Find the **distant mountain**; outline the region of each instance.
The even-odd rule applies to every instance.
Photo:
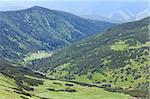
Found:
[[[0,12],[0,57],[8,59],[14,60],[22,58],[26,54],[30,52],[33,52],[41,50],[55,50],[69,45],[75,42],[87,37],[104,31],[113,26],[114,24],[106,22],[98,21],[91,20],[82,18],[71,14],[59,11],[51,10],[44,8],[36,6],[33,7],[28,9],[16,11],[12,11]]]
[[[84,13],[80,15],[86,18],[89,18],[95,20],[102,20],[107,22],[118,23],[122,23],[134,21],[139,20],[146,17],[150,16],[150,9],[148,8],[142,9],[144,10],[137,13],[131,11],[131,8],[130,10],[127,8],[120,8],[116,10],[109,15],[104,17],[104,16],[101,15],[101,13],[93,14],[84,14]]]
[[[77,81],[84,82],[94,83],[99,85],[103,84],[107,84],[111,85],[111,89],[112,88],[135,89],[137,89],[143,91],[149,90],[148,89],[149,80],[148,82],[149,74],[149,46],[150,48],[149,35],[150,32],[149,27],[150,17],[148,17],[141,20],[133,22],[126,23],[119,25],[107,30],[107,31],[102,34],[97,35],[82,41],[62,50],[57,53],[53,54],[50,58],[44,59],[40,61],[34,61],[29,67],[43,72],[47,72],[48,75],[57,78]]]
[[[81,14],[82,17],[83,15],[83,17],[88,19],[99,20],[99,21],[102,20],[108,22],[115,23],[119,24],[117,23],[123,23],[125,21],[120,21],[119,19],[115,19],[102,16],[99,14]]]
[[[117,21],[115,22],[121,23],[133,21],[137,20],[150,16],[150,9],[149,8],[143,9],[144,10],[137,13],[132,12],[132,11],[127,8],[121,8],[119,9],[118,9],[109,16],[108,19],[114,20],[114,22]]]

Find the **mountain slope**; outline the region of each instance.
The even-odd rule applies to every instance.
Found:
[[[61,98],[70,99],[112,99],[112,97],[116,99],[120,99],[120,97],[127,99],[131,97],[131,96],[123,94],[124,93],[116,93],[105,91],[105,90],[101,88],[84,86],[81,84],[74,83],[70,82],[57,80],[53,79],[50,79],[42,75],[43,74],[36,73],[26,68],[20,67],[17,66],[8,62],[9,61],[0,60],[0,98],[3,99],[63,99]]]
[[[36,6],[31,8],[23,10],[18,11],[14,11],[0,12],[0,57],[7,58],[13,60],[19,59],[23,57],[24,57],[24,55],[30,52],[33,52],[41,50],[53,50],[61,48],[82,39],[94,34],[104,31],[108,28],[112,26],[113,26],[113,24],[105,22],[91,20],[80,18],[82,17],[77,16],[67,13],[59,11],[51,10],[44,8]]]
[[[108,86],[114,88],[118,87],[125,89],[136,89],[144,91],[147,91],[149,82],[148,80],[149,76],[149,51],[150,41],[149,43],[150,24],[149,26],[150,17],[146,18],[138,21],[126,23],[116,26],[115,27],[110,29],[102,34],[97,35],[90,38],[82,41],[62,50],[57,53],[54,53],[50,58],[44,59],[38,62],[39,61],[35,61],[28,67],[38,70],[40,70],[45,73],[47,71],[48,75],[56,78],[72,80],[83,82],[95,83],[96,84],[104,86],[106,84],[110,85]]]

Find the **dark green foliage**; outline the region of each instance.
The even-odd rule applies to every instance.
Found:
[[[62,92],[60,91],[65,92],[78,92],[76,90],[69,88],[59,90],[51,89],[53,88],[49,88],[46,90],[57,92]]]
[[[127,94],[128,94],[134,97],[138,97],[142,98],[147,99],[146,92],[139,90],[126,90],[119,88],[112,88],[114,89],[110,88],[105,88],[105,90],[113,92],[121,92]]]
[[[134,78],[134,80],[136,80],[142,77],[140,76],[142,75],[136,75]]]
[[[53,82],[53,84],[60,85],[61,87],[62,84],[61,83]]]
[[[66,83],[65,86],[75,86],[72,84]]]

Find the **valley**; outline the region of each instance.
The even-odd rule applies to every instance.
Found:
[[[150,72],[150,50],[149,52],[150,44],[150,40],[149,36],[150,30],[150,17],[146,17],[139,20],[120,24],[88,19],[66,12],[57,10],[50,10],[50,9],[38,6],[34,6],[26,9],[14,11],[4,11],[0,12],[0,99],[149,99],[150,97],[150,76],[149,78]]]

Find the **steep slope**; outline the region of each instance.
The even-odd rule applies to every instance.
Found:
[[[40,70],[43,72],[47,72],[49,76],[51,76],[62,79],[75,80],[77,81],[93,83],[104,86],[107,83],[109,87],[116,88],[120,87],[124,89],[136,89],[144,91],[148,90],[148,86],[149,82],[148,80],[149,76],[149,48],[150,44],[149,39],[150,27],[149,23],[150,21],[150,17],[134,22],[131,22],[122,24],[110,29],[102,34],[94,36],[88,39],[84,40],[69,47],[52,55],[51,58],[44,59],[38,62],[39,61],[34,61],[32,65],[28,67],[38,70]]]
[[[84,86],[80,84],[64,81],[54,80],[56,79],[50,79],[38,73],[36,73],[26,68],[15,66],[10,63],[7,62],[9,61],[0,60],[0,98],[3,99],[63,99],[61,98],[70,99],[110,99],[114,98],[116,99],[120,99],[120,97],[127,99],[131,97],[131,96],[123,94],[124,93],[116,93],[105,91],[105,90],[101,88]]]
[[[94,34],[104,31],[110,27],[114,25],[113,24],[105,22],[90,20],[86,19],[67,13],[59,11],[51,10],[44,8],[36,6],[31,8],[23,10],[18,11],[14,11],[0,12],[0,57],[11,59],[15,60],[21,58],[26,54],[29,52],[33,52],[41,50],[53,50],[61,48],[82,39]]]

